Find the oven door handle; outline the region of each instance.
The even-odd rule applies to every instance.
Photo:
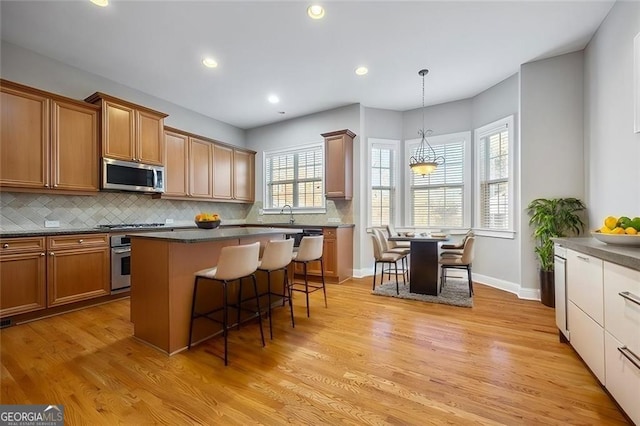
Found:
[[[112,249],[112,253],[115,254],[122,254],[129,253],[131,252],[131,248],[124,248],[120,249]]]

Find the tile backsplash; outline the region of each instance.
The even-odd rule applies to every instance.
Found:
[[[216,212],[221,216],[223,224],[244,223],[252,204],[217,203],[213,202],[179,201],[160,199],[153,199],[148,195],[131,192],[101,192],[94,196],[59,195],[0,192],[0,230],[5,231],[37,230],[44,228],[44,220],[59,221],[61,228],[92,228],[101,224],[136,223],[164,223],[166,219],[173,219],[175,224],[192,223],[195,215],[201,212]]]

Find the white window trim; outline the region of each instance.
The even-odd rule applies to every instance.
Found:
[[[321,146],[323,163],[322,180],[323,195],[322,200],[323,204],[322,207],[306,208],[296,207],[292,207],[292,214],[326,214],[326,197],[324,196],[325,184],[325,165],[326,157],[324,141],[319,141],[317,142],[307,143],[302,145],[298,145],[294,148],[284,148],[267,151],[263,151],[263,215],[281,214],[281,208],[267,208],[266,205],[268,198],[268,185],[266,173],[267,169],[266,164],[268,156],[279,155],[296,152],[300,152],[313,149]]]
[[[393,203],[393,208],[396,214],[394,215],[393,224],[395,226],[402,215],[401,210],[401,204],[400,199],[402,195],[400,188],[400,175],[399,171],[400,166],[401,150],[400,140],[368,138],[367,153],[367,164],[368,166],[366,175],[367,191],[367,226],[372,228],[371,194],[372,183],[371,178],[372,150],[373,146],[392,148],[395,152],[393,168],[394,174],[392,177],[395,188],[395,195]]]
[[[464,152],[463,183],[464,187],[463,196],[463,226],[459,229],[469,229],[471,225],[472,204],[471,206],[472,180],[471,137],[471,131],[460,132],[428,137],[428,142],[433,145],[439,145],[448,143],[459,142],[462,138],[464,141]],[[411,190],[410,186],[412,170],[408,166],[411,154],[411,148],[421,142],[421,138],[415,139],[405,140],[405,173],[404,180],[405,184],[404,199],[404,224],[410,223],[411,217]],[[445,228],[449,230],[458,228]]]
[[[477,226],[481,223],[480,195],[481,191],[480,186],[481,179],[480,172],[480,168],[477,163],[479,160],[479,142],[481,138],[488,135],[505,126],[507,127],[509,140],[509,178],[508,185],[509,207],[509,222],[507,230],[501,230],[473,227],[474,231],[477,235],[497,238],[514,239],[516,234],[515,227],[515,205],[516,207],[514,186],[515,174],[515,139],[514,116],[511,115],[483,126],[474,130],[475,185],[474,190],[475,194],[474,221]]]

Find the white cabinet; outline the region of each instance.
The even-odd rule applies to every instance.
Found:
[[[588,315],[601,326],[603,325],[603,263],[601,259],[571,250],[567,250],[567,295],[569,300],[573,302]]]
[[[606,291],[604,295],[605,307],[605,329],[638,356],[640,356],[640,271],[634,270],[611,263],[604,262],[604,283]]]
[[[570,327],[571,339],[571,344],[601,383],[605,383],[604,341],[604,329],[571,301],[568,302],[568,319]]]
[[[634,423],[640,425],[640,405],[638,401],[640,393],[640,360],[628,353],[624,345],[612,336],[609,332],[605,332],[605,337],[606,383],[606,388],[616,401],[624,410]]]

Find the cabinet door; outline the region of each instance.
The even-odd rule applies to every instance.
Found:
[[[604,262],[604,287],[605,315],[604,322],[607,332],[620,341],[632,351],[640,356],[640,271],[628,268],[608,262]]]
[[[164,148],[163,125],[163,118],[151,113],[144,111],[136,111],[137,123],[137,148],[136,161],[147,164],[164,165]]]
[[[190,147],[189,158],[190,188],[190,195],[195,198],[213,198],[212,181],[212,143],[205,141],[190,137],[189,142]]]
[[[351,134],[340,132],[340,134],[325,134],[325,154],[326,158],[325,169],[325,193],[327,198],[352,199],[352,179],[352,161],[353,140]]]
[[[328,276],[337,276],[338,274],[337,265],[338,267],[337,250],[337,241],[334,239],[325,239],[323,243],[323,260],[325,275]]]
[[[43,188],[49,186],[49,168],[50,162],[49,141],[49,100],[42,96],[16,90],[3,86],[1,90],[0,109],[0,186],[31,188]]]
[[[97,111],[91,108],[84,108],[79,105],[53,100],[52,109],[51,155],[52,155],[51,181],[54,188],[59,189],[85,191],[99,191],[99,167]]]
[[[110,294],[110,279],[109,259],[110,251],[109,247],[95,247],[78,249],[50,251],[47,264],[48,292],[48,307],[61,305]]]
[[[604,344],[604,331],[602,327],[572,302],[568,302],[568,320],[571,336],[571,344],[601,383],[605,384]]]
[[[239,201],[252,202],[255,200],[254,180],[255,160],[254,162],[255,155],[252,153],[235,150],[233,158],[233,171],[234,175],[233,180],[233,188],[234,198]]]
[[[166,154],[165,177],[165,195],[172,196],[184,196],[188,195],[189,185],[189,158],[188,160],[189,145],[188,136],[166,131],[165,134],[165,150]]]
[[[569,300],[574,302],[577,306],[599,324],[603,326],[604,308],[603,279],[603,262],[601,259],[571,250],[567,250],[566,274],[567,284],[567,296]],[[570,333],[573,334],[572,326],[569,322]]]
[[[135,146],[135,111],[131,108],[107,101],[103,101],[102,105],[103,109],[102,139],[103,149],[103,156],[126,161],[135,161],[136,157]]]
[[[217,199],[225,199],[229,200],[233,198],[233,149],[225,146],[215,145],[214,143],[213,148],[213,197]]]
[[[629,353],[624,344],[620,342],[607,332],[605,332],[605,344],[606,388],[616,401],[623,409],[633,422],[640,425],[640,404],[638,404],[638,397],[640,394],[640,368],[636,365],[638,361],[633,354]],[[635,356],[640,356],[637,352]],[[627,355],[626,358],[623,352]]]
[[[0,318],[43,309],[46,307],[46,264],[44,251],[4,255],[0,258]]]

